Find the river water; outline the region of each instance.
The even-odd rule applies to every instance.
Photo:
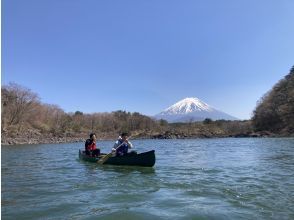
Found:
[[[140,153],[155,148],[156,158],[156,165],[152,168],[129,167],[108,165],[102,166],[78,160],[78,149],[83,147],[83,143],[3,146],[1,150],[2,179],[1,183],[2,189],[1,199],[2,219],[117,219],[121,220],[142,219],[294,219],[294,138],[265,138],[261,139],[233,138],[218,139],[164,140],[133,140],[136,150]],[[114,142],[110,141],[98,141],[103,152],[109,152]]]

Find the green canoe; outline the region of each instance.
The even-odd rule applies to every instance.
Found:
[[[108,158],[103,164],[121,165],[136,166],[150,167],[154,166],[155,162],[155,152],[156,151],[152,150],[151,151],[140,153],[139,154],[135,153],[128,153],[127,155],[121,156],[116,156]],[[91,157],[85,154],[85,152],[81,150],[79,150],[79,157],[80,159],[85,161],[97,163],[105,154],[100,155],[102,156],[96,157]]]

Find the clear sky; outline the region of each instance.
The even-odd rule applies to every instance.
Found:
[[[242,119],[249,119],[258,100],[278,81],[286,75],[294,64],[294,0],[288,0],[155,0],[6,0],[2,0],[2,85],[12,81],[29,88],[40,96],[42,102],[58,105],[67,112],[81,111],[86,113],[99,112],[109,112],[117,110],[135,111],[152,116],[185,97],[196,97],[218,109]]]

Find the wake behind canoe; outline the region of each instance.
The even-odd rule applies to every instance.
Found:
[[[154,166],[155,162],[155,152],[156,151],[152,150],[151,151],[145,152],[138,154],[134,154],[130,153],[126,154],[128,155],[111,157],[106,160],[104,164],[119,165],[138,166],[150,167]],[[79,157],[80,159],[85,161],[97,163],[103,156],[104,155],[97,157],[91,157],[85,154],[85,152],[81,150],[79,150]]]

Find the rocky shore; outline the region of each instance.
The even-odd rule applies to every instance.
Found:
[[[192,134],[182,133],[178,133],[166,132],[161,134],[157,134],[150,137],[152,139],[183,139],[202,138],[226,138],[230,137],[239,138],[249,138],[268,137],[275,137],[279,136],[270,132],[265,131],[263,132],[253,132],[234,134],[227,134],[207,133]]]
[[[18,132],[13,135],[10,135],[4,132],[2,132],[1,137],[1,144],[4,145],[13,145],[34,144],[45,144],[66,143],[83,142],[88,138],[89,134],[84,132],[80,133],[67,133],[62,135],[46,134],[42,134],[39,132],[35,130],[29,130],[25,132]],[[109,140],[117,137],[117,135],[115,134],[103,133],[99,133],[99,137],[97,137],[101,140]]]
[[[50,138],[41,138],[43,139],[37,138],[33,138],[29,139],[25,138],[7,138],[1,139],[1,144],[4,145],[12,145],[31,144],[41,144],[60,143],[64,143],[81,142],[85,140],[85,139],[80,138],[76,138],[58,137],[54,137]]]
[[[133,132],[131,139],[182,139],[205,138],[227,138],[231,137],[238,138],[252,138],[275,137],[283,137],[288,135],[280,135],[272,133],[267,131],[257,132],[250,132],[233,134],[229,134],[218,132],[198,132],[200,133],[176,132],[169,131],[161,132],[151,132],[153,131],[144,132]],[[25,133],[17,133],[14,137],[10,137],[2,133],[1,140],[1,145],[10,145],[33,144],[67,143],[80,142],[84,142],[88,137],[89,133],[69,134],[55,136],[51,134],[43,135],[37,132],[30,131]],[[97,134],[99,140],[115,140],[117,137],[117,132],[112,133],[101,133]]]

